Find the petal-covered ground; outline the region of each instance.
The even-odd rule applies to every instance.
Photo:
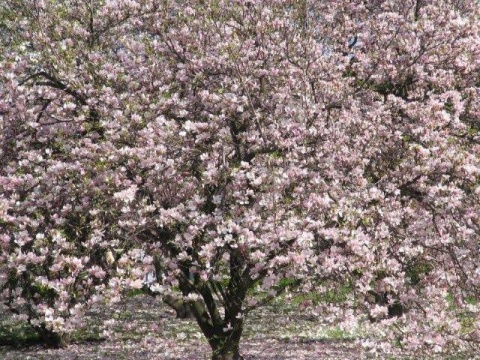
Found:
[[[114,319],[111,337],[107,340],[95,338],[89,333],[76,334],[77,341],[66,349],[45,349],[39,345],[0,346],[0,358],[7,360],[34,359],[62,360],[125,359],[210,359],[210,349],[193,320],[184,320],[176,319],[173,311],[166,307],[157,299],[145,296],[136,296],[111,308],[103,308],[91,312],[89,316],[90,329],[94,329],[101,321]],[[274,304],[252,313],[247,320],[241,350],[245,359],[336,359],[340,360],[370,358],[375,356],[363,351],[344,333],[339,330],[326,327],[316,318],[297,311],[293,308]],[[387,358],[388,354],[383,354],[379,358]],[[4,325],[9,319],[3,319]]]

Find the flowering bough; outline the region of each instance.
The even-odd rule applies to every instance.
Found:
[[[2,54],[1,140],[6,166],[1,170],[2,248],[6,302],[12,307],[13,298],[60,299],[62,292],[49,282],[84,284],[82,295],[115,290],[119,283],[139,287],[146,271],[156,268],[158,283],[150,289],[166,295],[178,288],[213,349],[213,359],[237,359],[244,320],[248,313],[291,287],[318,292],[325,298],[337,289],[350,289],[342,304],[327,304],[318,309],[324,318],[341,316],[346,326],[361,325],[374,331],[380,344],[396,343],[409,350],[447,352],[472,347],[478,342],[480,146],[479,127],[479,6],[475,2],[441,1],[185,1],[93,1],[83,4],[55,1],[8,0],[3,7],[12,25],[3,37],[9,42]],[[54,331],[64,327],[46,307],[41,321]],[[48,291],[19,290],[41,286],[44,276]],[[63,270],[57,278],[47,274],[57,267]]]
[[[112,164],[108,158],[100,124],[100,113],[95,103],[98,99],[95,94],[76,89],[58,68],[67,61],[68,55],[59,56],[54,46],[48,46],[45,42],[53,41],[49,32],[53,20],[39,2],[31,3],[13,2],[2,5],[2,15],[12,26],[12,33],[5,32],[2,40],[10,45],[2,47],[1,61],[2,65],[0,93],[1,132],[0,136],[2,167],[0,171],[0,285],[2,305],[30,324],[48,346],[62,347],[67,345],[72,331],[84,325],[83,317],[86,310],[100,302],[117,300],[122,289],[138,282],[140,268],[134,264],[149,261],[139,251],[134,249],[117,231],[117,215],[113,205],[122,191],[113,185],[118,163]],[[51,3],[52,11],[61,11],[66,4]],[[43,51],[36,51],[44,46]]]

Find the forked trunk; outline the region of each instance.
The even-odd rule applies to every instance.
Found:
[[[215,335],[208,339],[210,345],[212,349],[212,360],[242,360],[243,358],[240,354],[239,346],[243,330],[243,319],[232,318],[230,324],[231,325],[230,329],[216,329]]]
[[[193,278],[193,282],[188,278],[189,270],[186,266],[184,269],[184,276],[180,277],[179,282],[180,287],[184,296],[194,293],[201,296],[196,300],[188,302],[189,307],[199,326],[209,343],[212,350],[212,360],[243,360],[239,350],[239,345],[243,330],[244,319],[242,312],[242,305],[245,299],[247,291],[253,283],[251,279],[248,271],[242,270],[244,267],[244,261],[242,256],[237,249],[230,248],[230,279],[225,289],[221,283],[213,281],[203,281],[197,273]],[[222,319],[214,294],[223,302],[225,313]]]
[[[175,310],[177,318],[182,319],[194,318],[193,317],[193,315],[189,307],[182,299],[175,297],[171,295],[167,295],[163,298],[163,302]]]
[[[228,337],[225,337],[219,341],[209,341],[212,348],[212,360],[243,360],[243,358],[240,354],[239,347],[239,339],[236,340]]]

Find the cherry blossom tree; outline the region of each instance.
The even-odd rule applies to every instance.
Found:
[[[480,153],[479,118],[480,7],[475,1],[359,1],[126,0],[116,1],[6,0],[2,10],[9,25],[2,35],[7,44],[1,52],[0,125],[3,164],[0,170],[3,295],[8,306],[20,313],[33,325],[60,334],[75,326],[75,308],[100,296],[117,297],[122,286],[141,287],[144,274],[155,267],[158,281],[149,290],[167,296],[179,291],[212,348],[212,359],[240,359],[240,340],[247,313],[293,288],[314,293],[326,301],[314,310],[325,319],[335,319],[347,327],[369,329],[383,347],[393,342],[411,351],[453,352],[478,346]],[[348,288],[342,303],[330,303],[331,293]]]
[[[85,325],[83,317],[86,309],[106,300],[117,300],[124,285],[142,286],[140,268],[133,267],[136,261],[144,264],[152,259],[131,246],[116,230],[118,217],[112,204],[117,198],[116,189],[115,180],[118,167],[111,167],[110,155],[101,124],[101,112],[97,86],[87,79],[93,74],[87,57],[95,56],[95,45],[79,44],[70,50],[61,36],[68,36],[67,30],[79,33],[74,41],[81,41],[84,29],[73,27],[71,22],[74,11],[67,2],[51,2],[47,5],[39,2],[16,2],[3,3],[2,16],[7,25],[2,38],[3,44],[1,57],[2,65],[0,88],[0,138],[2,166],[0,173],[0,288],[2,292],[2,305],[32,326],[46,345],[56,347],[67,346],[71,331]],[[76,64],[80,59],[86,63],[82,66]]]

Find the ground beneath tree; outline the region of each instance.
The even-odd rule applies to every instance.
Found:
[[[89,315],[90,331],[75,334],[76,341],[67,349],[52,350],[43,348],[39,345],[16,344],[18,348],[11,346],[0,346],[0,359],[11,360],[31,359],[62,360],[113,359],[117,360],[126,359],[210,359],[210,350],[203,337],[192,320],[182,320],[176,319],[173,312],[158,300],[148,296],[136,296],[107,309],[98,309]],[[277,359],[324,359],[347,360],[371,358],[374,356],[364,352],[355,343],[339,330],[326,327],[316,318],[283,306],[272,305],[249,315],[241,348],[242,353],[246,360]],[[107,340],[99,338],[91,331],[103,320],[115,320],[111,338]],[[376,355],[380,358],[387,358],[388,354]],[[4,317],[3,323],[8,322]]]

